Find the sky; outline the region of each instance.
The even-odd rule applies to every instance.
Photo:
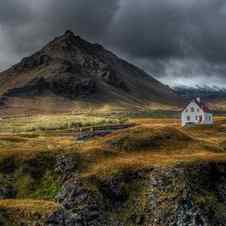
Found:
[[[0,11],[0,71],[4,70],[40,48],[55,37],[70,29],[76,34],[92,42],[100,43],[120,56],[140,67],[161,81],[171,86],[182,85],[194,86],[199,85],[214,85],[226,88],[226,0],[220,0],[107,0],[37,0],[0,0],[1,4]]]

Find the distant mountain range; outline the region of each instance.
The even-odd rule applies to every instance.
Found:
[[[193,87],[183,86],[179,86],[173,88],[177,94],[181,96],[186,99],[191,99],[196,97],[200,97],[209,101],[221,98],[226,98],[226,88],[220,88],[216,86],[197,86]]]
[[[178,106],[184,101],[169,87],[161,83],[140,69],[120,58],[100,45],[90,43],[70,31],[66,31],[63,35],[56,38],[39,51],[30,56],[23,59],[17,64],[0,74],[0,92],[1,100],[0,102],[2,111],[9,113],[11,110],[13,113],[24,112],[59,112],[76,111],[104,108],[141,109],[153,105],[163,105]]]

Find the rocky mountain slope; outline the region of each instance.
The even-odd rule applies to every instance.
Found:
[[[92,44],[75,35],[71,31],[67,31],[64,35],[56,38],[39,51],[29,57],[24,58],[21,62],[4,72],[0,73],[0,87],[1,105],[17,110],[24,109],[34,110],[39,108],[45,111],[69,111],[87,108],[87,106],[98,107],[105,105],[130,108],[142,108],[153,103],[169,105],[178,105],[181,101],[174,91],[159,82],[138,68],[119,58],[115,55],[98,44]]]

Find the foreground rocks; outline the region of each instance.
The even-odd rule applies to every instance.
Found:
[[[104,201],[102,196],[97,192],[92,192],[87,183],[81,180],[79,176],[76,172],[76,167],[74,159],[70,155],[62,155],[57,158],[55,170],[61,176],[62,184],[62,188],[58,195],[57,194],[56,200],[62,207],[51,216],[49,218],[47,222],[48,226],[59,226],[57,225],[66,226],[70,226],[77,225],[75,226],[92,225],[105,225],[104,218],[104,214],[105,216],[103,205]]]
[[[95,225],[106,226],[125,226],[129,225],[134,226],[145,225],[156,226],[211,226],[215,225],[222,226],[226,225],[226,198],[225,194],[226,180],[226,164],[212,164],[200,164],[193,166],[184,166],[168,168],[155,168],[145,171],[129,173],[125,173],[120,176],[109,178],[106,181],[98,182],[97,190],[91,192],[89,185],[83,182],[79,179],[79,175],[75,175],[65,182],[60,193],[58,194],[57,199],[62,208],[54,213],[48,220],[47,225],[54,226],[60,225],[65,226]],[[140,206],[141,200],[143,204]]]
[[[32,226],[36,225],[49,226],[226,226],[226,164],[223,162],[195,162],[191,164],[181,164],[176,166],[152,167],[140,170],[130,168],[115,172],[107,176],[81,176],[79,169],[79,154],[75,154],[67,153],[46,159],[45,165],[42,166],[42,170],[53,170],[57,174],[60,185],[60,189],[55,198],[57,204],[53,211],[47,214],[44,212],[35,213],[40,208],[34,208],[34,212],[26,209],[25,214],[23,213],[15,226]],[[16,193],[12,185],[15,183],[8,183],[12,177],[1,177],[0,190],[0,199],[10,199],[15,198]],[[39,165],[36,158],[35,160],[23,165],[25,173],[29,169],[35,177],[40,175]],[[0,225],[4,225],[8,221],[10,226],[14,225],[7,216],[12,216],[12,206],[6,210],[0,208]],[[6,173],[13,171],[7,168]],[[16,214],[21,213],[20,209]],[[11,211],[9,215],[7,211]]]
[[[70,225],[68,226],[76,225],[80,226],[87,225],[105,225],[104,220],[104,210],[102,206],[104,202],[98,194],[92,194],[75,176],[69,180],[63,185],[63,189],[59,194],[57,198],[58,202],[61,204],[62,208],[51,216],[48,220],[48,225],[51,226],[60,225],[64,226]]]

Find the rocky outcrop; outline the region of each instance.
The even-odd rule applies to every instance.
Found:
[[[60,176],[62,184],[61,190],[57,196],[56,201],[60,204],[61,208],[51,215],[48,219],[46,223],[49,226],[73,226],[94,225],[98,226],[106,225],[104,219],[105,214],[104,212],[103,205],[104,201],[101,195],[97,192],[91,191],[86,181],[81,180],[80,176],[76,172],[77,167],[76,163],[78,160],[79,156],[61,155],[57,157],[55,168],[55,172]]]
[[[73,175],[64,184],[61,191],[56,198],[62,207],[52,215],[48,220],[48,226],[55,226],[59,225],[66,226],[79,225],[120,226],[125,226],[129,225],[134,226],[144,225],[159,226],[211,226],[215,225],[222,226],[226,225],[226,215],[224,211],[226,207],[225,203],[226,199],[225,192],[226,183],[225,164],[219,164],[212,163],[208,164],[198,164],[194,166],[181,166],[166,168],[156,167],[152,169],[139,172],[126,173],[106,180],[97,182],[95,191],[88,190],[90,186],[80,179],[79,175]],[[141,207],[139,203],[142,203]]]
[[[66,97],[73,98],[80,96],[85,96],[90,95],[96,92],[96,83],[94,80],[90,79],[83,79],[75,78],[77,77],[70,73],[65,73],[57,75],[49,81],[49,85],[50,89],[53,93],[57,95],[61,95]]]
[[[126,84],[123,80],[119,78],[114,70],[108,69],[110,70],[106,70],[102,72],[101,77],[103,80],[104,81],[110,85],[114,87],[119,88],[123,90],[128,92],[129,90],[128,86]]]
[[[98,225],[100,226],[105,225],[104,221],[104,217],[105,213],[102,205],[104,202],[100,196],[96,193],[91,192],[86,185],[81,182],[78,176],[74,175],[71,179],[67,180],[64,184],[62,190],[57,197],[57,201],[61,204],[62,208],[49,217],[47,224],[50,226],[55,226],[59,225],[64,226],[70,226],[74,225],[78,226],[89,225]]]
[[[192,199],[192,195],[189,183],[187,185],[186,170],[182,168],[174,168],[165,170],[159,169],[155,169],[150,173],[149,188],[150,192],[148,196],[149,201],[149,205],[147,206],[149,215],[145,217],[149,225],[159,225],[163,226],[167,225],[171,226],[175,225],[186,226],[205,226],[210,225],[203,211],[193,203]]]
[[[15,66],[15,69],[22,70],[32,69],[32,68],[40,66],[48,66],[51,60],[49,56],[44,54],[38,54],[40,53],[33,55],[32,56],[23,58],[19,64]]]
[[[58,156],[56,160],[55,171],[56,173],[62,176],[66,176],[67,177],[71,175],[72,173],[73,175],[73,170],[77,169],[76,168],[75,162],[72,157],[73,156],[61,155],[59,156]]]
[[[226,176],[225,172],[226,168],[226,164],[220,164],[210,163],[208,164],[199,164],[195,166],[185,167],[177,167],[165,169],[155,169],[151,172],[148,186],[150,190],[149,198],[148,213],[150,213],[146,217],[148,225],[166,225],[195,226],[200,225],[198,226],[226,225],[226,216],[225,193],[224,189],[226,185]]]

